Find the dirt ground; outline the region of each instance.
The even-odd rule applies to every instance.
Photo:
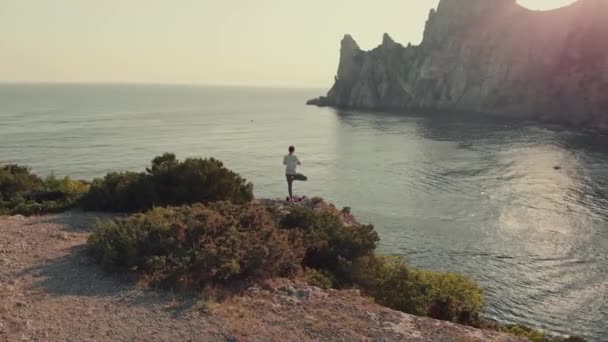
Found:
[[[458,341],[518,341],[511,337],[430,319],[411,316],[379,306],[354,291],[327,291],[287,280],[276,280],[259,287],[252,287],[243,294],[220,302],[201,297],[143,288],[131,280],[105,273],[87,257],[84,251],[87,236],[97,215],[89,213],[71,212],[63,214],[26,218],[20,216],[0,217],[0,341]]]

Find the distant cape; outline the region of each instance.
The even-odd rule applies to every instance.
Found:
[[[313,105],[360,109],[420,109],[464,111],[533,119],[558,123],[608,128],[608,0],[580,0],[563,8],[546,11],[532,11],[517,4],[516,0],[441,0],[436,11],[431,9],[421,45],[406,47],[393,41],[389,35],[385,34],[381,45],[370,51],[363,51],[349,34],[341,41],[340,60],[335,83],[327,95],[307,102]]]

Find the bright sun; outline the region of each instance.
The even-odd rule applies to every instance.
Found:
[[[553,9],[565,6],[571,4],[577,0],[518,0],[519,4],[527,8],[535,10],[546,10]]]

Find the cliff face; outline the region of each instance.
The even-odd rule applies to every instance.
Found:
[[[340,63],[335,83],[326,96],[308,102],[312,104],[363,109],[447,109],[532,118],[556,122],[608,127],[608,0],[579,0],[570,6],[550,11],[531,11],[520,6],[513,0],[441,0],[437,10],[431,10],[425,29],[423,41],[419,46],[401,46],[385,34],[381,45],[370,51],[362,51],[352,37],[346,35],[342,41]]]

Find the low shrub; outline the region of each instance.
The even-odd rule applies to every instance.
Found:
[[[372,255],[357,259],[353,262],[343,264],[344,269],[344,273],[348,275],[348,279],[352,284],[356,284],[367,294],[374,298],[377,303],[407,313],[421,315],[425,314],[424,307],[421,311],[419,308],[424,306],[417,303],[421,300],[415,295],[414,288],[409,276],[410,271],[403,259],[396,257],[388,257]]]
[[[327,210],[316,210],[304,207],[294,207],[281,221],[281,226],[288,229],[296,229],[302,232],[306,249],[306,255],[304,259],[304,265],[311,268],[327,270],[333,274],[338,285],[344,282],[343,269],[342,264],[373,253],[380,238],[372,225],[346,225],[337,213]]]
[[[473,280],[457,274],[435,272],[413,268],[409,268],[401,258],[393,257],[367,256],[347,265],[347,271],[351,282],[359,286],[379,304],[407,313],[470,325],[475,324],[479,319],[479,315],[483,309],[483,300],[482,291]]]
[[[502,331],[515,336],[525,338],[531,342],[585,342],[584,338],[576,337],[558,337],[550,335],[523,325],[508,325],[498,328]]]
[[[424,310],[425,315],[433,318],[471,325],[479,322],[479,316],[484,307],[483,296],[483,292],[473,280],[462,275],[454,273],[436,272],[418,269],[411,269],[409,276],[414,288],[414,295],[417,299],[418,311]]]
[[[82,204],[85,210],[125,212],[136,212],[146,208],[152,208],[155,201],[155,194],[152,188],[151,183],[144,173],[126,172],[113,172],[108,174],[103,178],[94,180],[88,193],[83,199]]]
[[[197,203],[207,203],[217,201],[228,201],[239,204],[250,202],[253,198],[253,185],[232,171],[224,167],[223,163],[215,159],[189,158],[183,161],[177,160],[174,154],[168,153],[153,159],[151,167],[140,173],[128,172],[107,174],[104,178],[95,180],[89,193],[83,201],[83,207],[88,210],[112,211],[117,212],[142,212],[157,206],[176,206]]]
[[[304,280],[311,285],[316,286],[323,289],[328,289],[333,287],[334,282],[333,275],[326,271],[306,267],[304,271]]]
[[[4,165],[0,167],[0,195],[4,201],[12,196],[25,195],[31,192],[43,189],[44,183],[41,178],[31,173],[29,168],[22,166],[12,164],[10,165]]]
[[[136,214],[126,218],[100,221],[88,241],[88,248],[92,256],[108,270],[134,272],[145,276],[153,283],[171,287],[194,288],[274,277],[292,276],[298,274],[304,251],[299,245],[297,234],[279,229],[264,209],[253,205],[234,205],[224,201],[207,205],[198,204],[191,207],[157,208],[145,214]]]
[[[27,167],[16,165],[5,165],[0,167],[0,214],[17,214],[28,215],[60,212],[71,208],[76,205],[89,188],[88,182],[73,180],[67,177],[63,178],[58,178],[51,176],[44,180],[36,175],[31,173]]]

